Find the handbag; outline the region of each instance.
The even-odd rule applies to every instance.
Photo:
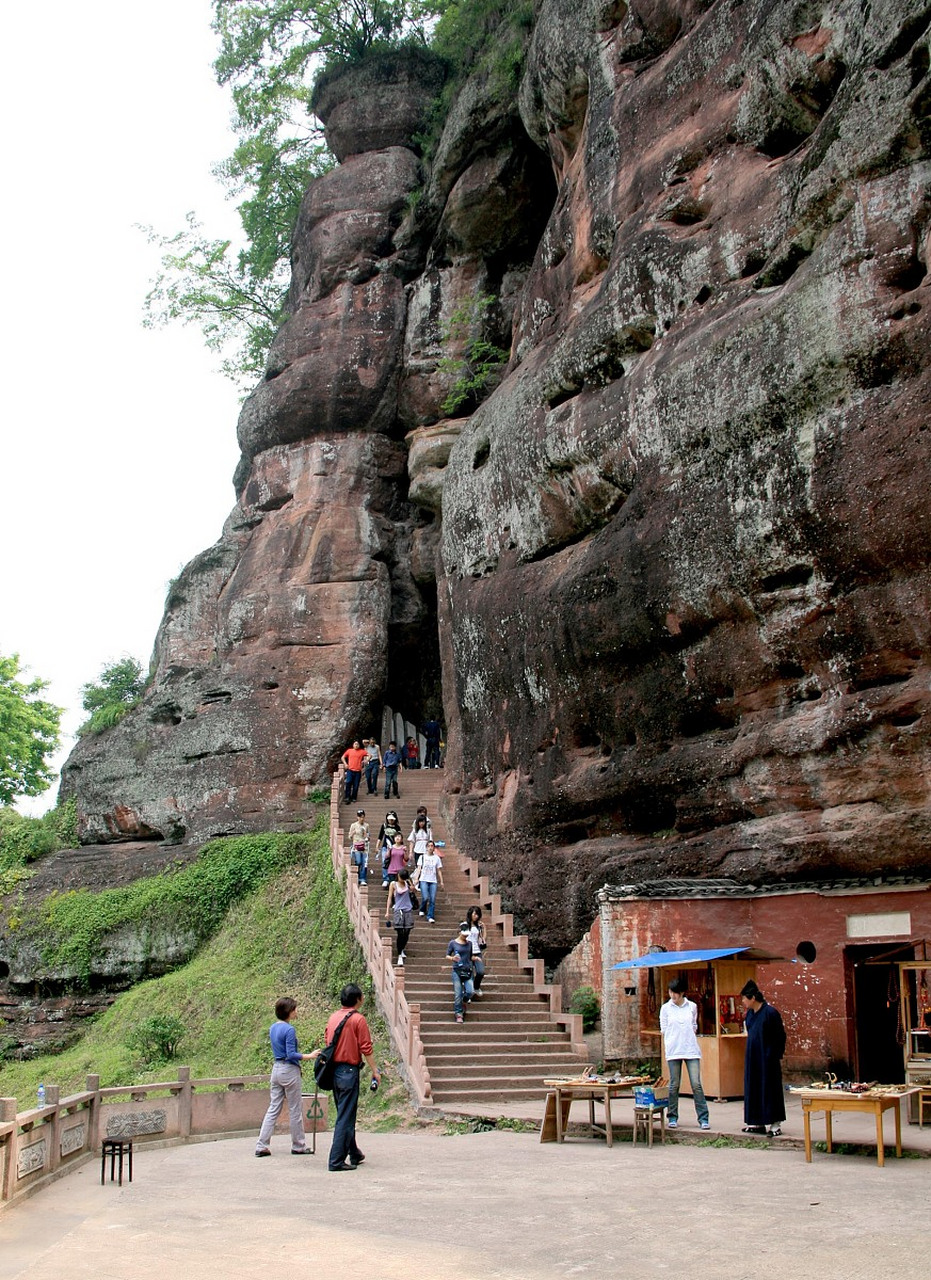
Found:
[[[460,980],[464,982],[473,978],[474,974],[474,970],[472,964],[459,961],[453,967],[453,971]]]
[[[356,1010],[351,1010],[336,1028],[331,1042],[322,1049],[314,1061],[313,1068],[314,1076],[317,1087],[325,1091],[333,1091],[336,1065],[334,1054],[342,1031],[349,1019]]]

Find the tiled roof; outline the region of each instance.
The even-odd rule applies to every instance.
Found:
[[[854,893],[872,890],[918,890],[930,887],[928,877],[890,876],[860,877],[819,881],[779,881],[757,884],[745,884],[729,878],[669,878],[643,881],[631,884],[605,885],[597,895],[600,902],[628,899],[691,898],[738,898],[805,893],[832,894]]]

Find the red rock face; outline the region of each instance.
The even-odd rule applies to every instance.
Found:
[[[414,589],[406,567],[395,559],[397,493],[405,478],[404,447],[372,433],[346,432],[337,438],[267,449],[254,460],[249,479],[219,543],[188,566],[172,590],[156,644],[156,677],[140,707],[106,735],[82,740],[69,760],[65,783],[79,796],[83,837],[100,840],[157,834],[172,839],[277,827],[302,827],[307,815],[306,797],[337,759],[348,738],[380,722],[392,612]]]
[[[479,72],[463,87],[425,172],[402,124],[437,87],[406,72],[384,91],[384,119],[350,83],[328,85],[319,105],[341,165],[307,192],[294,245],[293,313],[271,350],[267,377],[242,410],[240,498],[220,541],[182,574],[157,642],[158,672],[141,708],[105,737],[80,744],[66,772],[89,836],[186,833],[299,823],[303,798],[352,735],[378,722],[383,701],[415,717],[431,696],[440,659],[448,736],[447,778],[460,844],[481,857],[543,952],[571,947],[592,920],[594,889],[626,876],[729,874],[747,880],[928,868],[929,656],[928,244],[931,227],[928,22],[909,0],[822,4],[640,0],[618,6],[543,0],[517,100]],[[469,340],[443,338],[452,319],[482,294],[494,298],[478,336],[510,351],[509,362],[450,419],[442,407]]]
[[[443,556],[449,591],[448,716],[459,710],[455,748],[460,840],[484,850],[526,924],[554,950],[580,936],[578,903],[608,878],[723,872],[749,878],[928,867],[929,477],[926,244],[929,219],[926,22],[910,25],[912,7],[889,5],[863,24],[859,6],[708,6],[633,5],[596,39],[545,4],[520,100],[529,132],[549,146],[560,193],[519,304],[510,376],[464,427],[448,461],[443,496]],[[652,60],[630,64],[646,40]]]

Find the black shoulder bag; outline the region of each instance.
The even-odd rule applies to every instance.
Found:
[[[322,1049],[314,1060],[313,1069],[317,1088],[327,1091],[333,1091],[336,1065],[334,1058],[335,1051],[342,1031],[349,1019],[356,1010],[351,1010],[336,1028],[331,1042]]]

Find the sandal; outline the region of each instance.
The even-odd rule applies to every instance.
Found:
[[[769,1129],[767,1136],[772,1137],[782,1136],[782,1131],[781,1126],[777,1125]]]
[[[749,1125],[744,1125],[741,1131],[744,1133],[761,1135],[766,1133],[765,1126]]]

